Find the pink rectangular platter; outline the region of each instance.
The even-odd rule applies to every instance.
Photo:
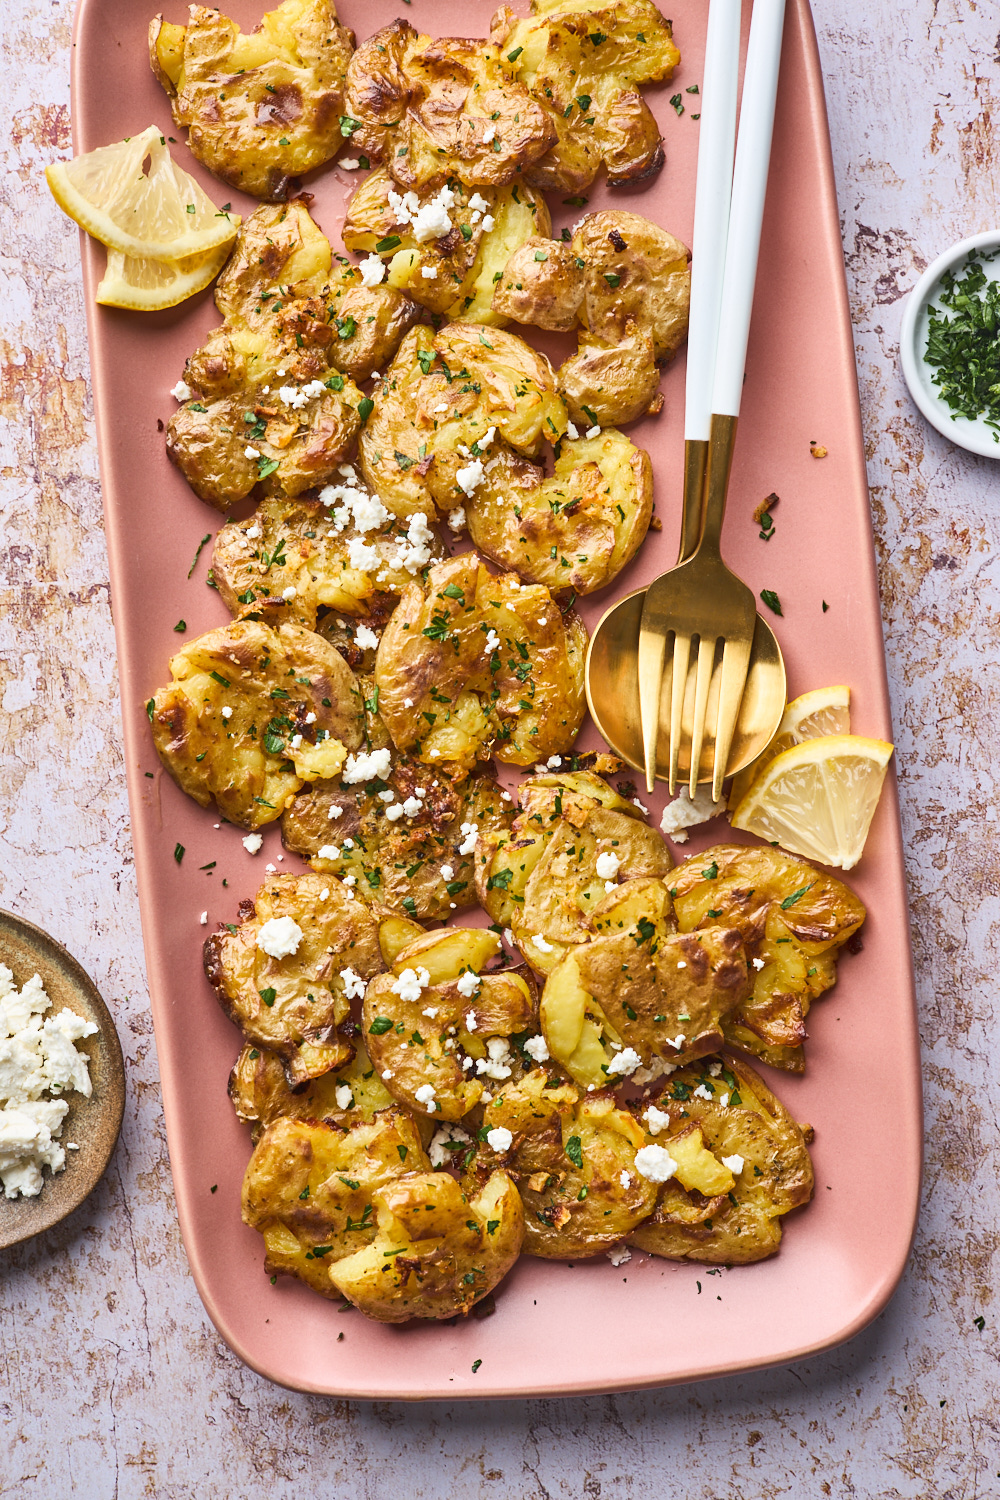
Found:
[[[97,307],[92,299],[105,262],[101,248],[84,238],[83,256],[139,896],[177,1210],[191,1268],[206,1309],[223,1338],[247,1364],[279,1385],[329,1395],[405,1400],[612,1391],[687,1381],[800,1359],[851,1337],[882,1311],[903,1272],[915,1223],[921,1167],[920,1071],[898,806],[891,774],[861,864],[848,878],[868,907],[862,954],[842,957],[838,985],[811,1012],[806,1076],[766,1075],[796,1117],[816,1127],[814,1204],[788,1218],[781,1252],[770,1261],[720,1274],[639,1255],[617,1270],[606,1260],[571,1265],[522,1258],[497,1294],[497,1312],[485,1320],[394,1328],[374,1325],[286,1279],[272,1286],[264,1273],[262,1240],[240,1220],[240,1184],[251,1146],[227,1099],[227,1078],[239,1045],[202,975],[203,910],[212,929],[254,891],[283,850],[275,827],[255,860],[243,850],[240,831],[191,803],[159,769],[143,704],[167,678],[178,618],[187,620],[187,641],[227,619],[220,597],[205,586],[210,544],[188,578],[197,543],[220,525],[167,461],[161,427],[176,406],[169,393],[190,353],[219,320],[208,293],[170,312],[143,316]],[[754,587],[778,592],[784,615],[773,622],[786,656],[790,696],[827,683],[850,684],[854,732],[892,739],[853,347],[821,75],[808,0],[789,0],[774,148],[742,417],[724,543],[728,560]],[[73,111],[75,150],[86,151],[156,124],[173,136],[168,103],[147,66],[145,37],[156,0],[81,0],[76,18]],[[647,91],[665,138],[666,169],[647,190],[591,193],[590,209],[612,202],[649,216],[690,244],[699,95],[683,92],[701,79],[708,0],[676,0],[672,16],[683,61],[670,85]],[[616,586],[583,602],[591,628],[614,597],[647,581],[676,559],[682,467],[683,354],[664,375],[665,410],[631,429],[652,457],[662,532],[650,536]],[[492,6],[459,0],[419,0],[405,16],[434,35],[486,34]],[[336,245],[353,174],[329,168],[310,183],[315,218]],[[396,17],[397,0],[342,0],[341,19],[364,37]],[[179,141],[173,153],[215,199],[247,215],[254,206],[202,171]],[[750,512],[772,490],[780,495],[774,539],[762,543]],[[695,834],[683,853],[732,837],[720,819]],[[224,8],[247,28],[261,11],[241,0]],[[552,198],[555,233],[580,213]],[[165,18],[183,21],[186,8],[170,2]],[[830,450],[822,461],[809,454],[813,438]],[[668,98],[679,91],[686,112],[678,117]],[[589,724],[579,744],[601,743]],[[657,820],[664,797],[647,799]],[[277,868],[303,868],[291,854]]]

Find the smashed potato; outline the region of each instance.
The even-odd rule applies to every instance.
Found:
[[[387,282],[429,310],[449,319],[502,326],[508,321],[491,307],[496,282],[513,252],[531,236],[551,233],[551,219],[544,199],[522,183],[507,187],[470,190],[455,179],[445,193],[401,194],[386,168],[373,171],[351,196],[342,233],[346,248],[357,253],[378,253],[387,263]],[[429,239],[418,216],[430,203],[439,203],[451,226]],[[436,227],[444,228],[444,216]]]
[[[686,860],[671,876],[677,920],[682,933],[701,933],[707,925],[721,924],[739,932],[752,968],[752,990],[723,1026],[727,1042],[772,1065],[798,1074],[804,1071],[805,1018],[812,1002],[835,983],[837,954],[859,929],[866,915],[864,905],[843,882],[774,847],[721,844]]]
[[[591,185],[603,162],[610,187],[646,180],[662,170],[664,155],[659,129],[637,86],[670,78],[681,57],[672,40],[671,24],[650,0],[620,0],[612,5],[593,0],[534,0],[529,18],[521,19],[503,5],[492,20],[491,39],[509,64],[514,77],[526,86],[555,128],[558,138],[549,153],[525,166],[525,176],[535,187],[578,194]]]
[[[377,1189],[371,1196],[377,1212],[377,1236],[371,1244],[330,1266],[329,1276],[336,1290],[376,1321],[397,1323],[416,1318],[443,1319],[467,1312],[497,1285],[518,1258],[524,1235],[524,1215],[518,1191],[506,1173],[496,1171],[477,1195],[468,1196],[448,1173],[413,1173]]]
[[[255,1144],[264,1128],[281,1117],[319,1121],[346,1127],[359,1121],[370,1122],[378,1112],[394,1106],[395,1102],[384,1086],[360,1041],[354,1040],[354,1057],[345,1065],[291,1088],[281,1056],[267,1048],[247,1045],[242,1048],[230,1076],[228,1092],[238,1119],[251,1127],[251,1138]]]
[[[615,429],[606,429],[598,437],[560,443],[552,476],[522,457],[504,452],[487,465],[484,480],[465,504],[469,531],[475,547],[493,561],[554,592],[571,588],[579,596],[609,585],[631,559],[646,535],[652,514],[652,470],[648,455]]]
[[[204,942],[204,968],[223,1008],[249,1041],[277,1053],[282,1059],[292,1086],[342,1067],[353,1056],[353,1045],[338,1029],[350,1015],[350,1001],[383,966],[376,920],[342,883],[316,875],[275,874],[266,880],[252,901],[241,902],[238,923],[222,927]],[[277,944],[270,935],[280,930],[285,941]]]
[[[375,672],[380,713],[396,745],[426,764],[442,763],[467,771],[492,752],[503,762],[523,766],[570,749],[585,713],[583,676],[586,644],[586,630],[576,614],[562,616],[547,589],[539,585],[522,586],[514,575],[493,576],[474,553],[466,553],[430,569],[425,587],[415,583],[407,588],[379,643]]]
[[[774,1254],[781,1239],[780,1217],[812,1198],[815,1177],[806,1143],[811,1128],[799,1126],[751,1067],[731,1059],[703,1060],[674,1074],[653,1106],[642,1106],[651,1141],[668,1152],[676,1168],[661,1190],[654,1213],[630,1235],[630,1242],[646,1252],[669,1259],[728,1265],[753,1262]]]
[[[341,129],[347,68],[353,50],[354,34],[340,25],[333,0],[285,0],[248,34],[218,10],[192,4],[187,27],[166,23],[157,15],[149,28],[149,51],[152,70],[170,98],[174,123],[189,130],[188,144],[195,157],[224,182],[255,197],[274,201],[285,198],[292,178],[323,165],[335,155],[343,140]]]
[[[287,847],[307,858],[316,871],[354,879],[354,890],[364,899],[420,920],[442,920],[475,904],[474,853],[475,839],[510,825],[509,796],[506,801],[491,766],[456,781],[400,756],[389,771],[358,786],[323,781],[300,793],[283,816],[283,839]],[[393,807],[402,809],[402,816],[388,816]]]
[[[520,974],[503,972],[481,973],[484,965],[499,954],[501,940],[488,930],[451,928],[425,934],[400,950],[392,961],[391,972],[377,976],[367,988],[363,1010],[363,1030],[369,1053],[390,1094],[413,1109],[438,1120],[458,1121],[482,1100],[486,1080],[511,1078],[512,1058],[508,1037],[533,1028],[535,1000],[532,988]]]
[[[360,746],[364,721],[362,702],[354,675],[338,652],[315,634],[287,622],[274,629],[260,622],[244,620],[211,631],[188,644],[170,660],[171,683],[157,692],[147,705],[155,746],[162,763],[179,787],[203,807],[213,799],[226,819],[253,830],[277,819],[304,782],[338,774],[348,752]]]
[[[412,546],[406,527],[352,482],[326,487],[320,496],[266,496],[249,519],[226,524],[216,536],[211,573],[221,596],[233,615],[296,620],[308,629],[315,629],[318,609],[327,608],[352,617],[389,614],[395,601],[422,566],[424,551],[435,563],[445,555],[439,536],[422,526],[420,550]],[[358,500],[355,511],[333,497]]]
[[[500,187],[513,181],[527,166],[546,153],[557,139],[557,129],[550,115],[522,84],[516,83],[496,46],[479,39],[435,38],[417,32],[407,21],[398,19],[361,43],[347,69],[346,104],[352,143],[376,165],[386,163],[396,182],[409,190],[441,185],[453,177],[471,187]]]
[[[360,439],[360,467],[366,481],[389,509],[400,517],[435,507],[460,527],[465,515],[455,516],[482,479],[484,465],[496,438],[529,458],[541,455],[543,437],[554,445],[566,431],[565,410],[555,388],[555,378],[548,360],[517,336],[500,330],[457,321],[435,333],[420,325],[407,334],[375,394],[375,405]]]
[[[329,1263],[358,1252],[375,1240],[375,1193],[405,1175],[426,1170],[428,1164],[416,1126],[404,1110],[390,1109],[346,1130],[328,1123],[280,1117],[263,1131],[248,1165],[242,1189],[242,1220],[264,1236],[266,1273],[295,1275],[327,1298],[339,1295],[330,1280]]]
[[[585,216],[577,225],[570,244],[531,238],[511,257],[493,296],[494,310],[516,321],[558,331],[580,327],[579,350],[559,368],[559,388],[574,422],[603,425],[634,420],[647,410],[657,393],[659,377],[656,366],[672,359],[686,336],[690,296],[689,251],[679,240],[647,219],[625,211],[607,210]]]
[[[480,902],[496,924],[512,930],[516,943],[535,970],[550,974],[573,946],[587,942],[595,935],[594,914],[609,897],[609,890],[621,894],[637,879],[666,874],[673,868],[670,853],[660,834],[646,824],[638,808],[617,793],[599,776],[589,772],[559,772],[528,777],[519,787],[520,810],[509,830],[485,831],[479,838],[475,861],[477,891]]]

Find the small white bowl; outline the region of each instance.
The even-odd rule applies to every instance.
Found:
[[[942,399],[932,380],[933,370],[924,360],[929,320],[928,307],[939,306],[940,279],[945,272],[957,267],[976,249],[992,250],[1000,248],[1000,229],[983,232],[960,241],[937,258],[922,275],[908,296],[903,315],[900,338],[900,358],[905,379],[914,402],[928,421],[948,439],[976,454],[1000,459],[1000,435],[980,419],[971,419],[954,413]],[[1000,255],[996,260],[984,266],[985,275],[992,281],[1000,281]]]

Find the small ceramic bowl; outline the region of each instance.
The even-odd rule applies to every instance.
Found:
[[[1000,229],[983,232],[960,241],[942,254],[927,268],[910,293],[904,308],[900,339],[900,356],[904,376],[914,402],[928,421],[948,439],[976,454],[1000,459],[1000,435],[980,419],[974,420],[954,413],[942,399],[932,377],[934,372],[924,359],[929,319],[928,307],[939,305],[940,279],[946,271],[958,268],[974,249],[989,251],[1000,249]],[[989,280],[1000,281],[1000,255],[996,260],[983,266]]]
[[[91,980],[72,956],[38,927],[4,911],[0,911],[0,961],[10,969],[19,988],[37,972],[41,977],[54,1014],[65,1007],[97,1025],[100,1031],[77,1044],[88,1056],[93,1091],[89,1099],[75,1092],[66,1096],[70,1106],[59,1140],[76,1142],[78,1150],[68,1151],[65,1171],[53,1175],[45,1168],[44,1185],[38,1196],[6,1200],[0,1188],[0,1249],[5,1249],[50,1228],[72,1213],[97,1185],[108,1164],[118,1138],[124,1111],[125,1088],[122,1050],[112,1016]]]

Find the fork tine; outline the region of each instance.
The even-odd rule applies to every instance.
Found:
[[[716,737],[716,746],[712,790],[714,802],[720,799],[732,741],[735,731],[749,667],[752,639],[727,639],[724,643]]]
[[[654,792],[660,722],[660,703],[666,651],[667,631],[640,629],[638,652],[639,695],[646,791],[650,793]]]
[[[679,771],[679,758],[682,735],[683,707],[689,667],[691,643],[691,634],[675,634],[672,661],[668,784],[671,796],[676,790]]]
[[[689,777],[689,793],[693,800],[697,788],[709,693],[718,638],[702,636],[699,641],[694,715],[692,725],[691,758]]]

